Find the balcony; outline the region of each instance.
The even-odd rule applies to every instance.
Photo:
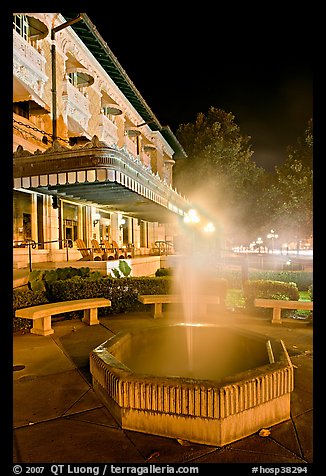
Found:
[[[117,125],[112,122],[106,115],[101,113],[98,117],[98,129],[99,139],[104,142],[109,146],[114,145],[112,144],[117,144],[118,138],[117,129]]]
[[[141,150],[141,160],[143,164],[147,167],[151,168],[151,156],[143,150],[142,152]]]
[[[69,121],[74,124],[76,123],[80,125],[82,129],[86,131],[88,127],[88,122],[91,115],[89,109],[89,101],[87,97],[67,80],[66,79],[64,86],[62,100],[67,118],[67,124],[69,118],[73,120]],[[74,126],[69,126],[72,127],[72,131],[74,131]],[[79,133],[83,131],[75,131]]]
[[[135,157],[137,157],[137,143],[132,140],[131,138],[126,135],[125,138],[125,146],[128,152],[131,154]]]
[[[14,30],[13,31],[13,72],[16,77],[32,89],[35,94],[43,98],[44,94],[44,87],[49,78],[48,77],[45,72],[46,59],[29,43]]]

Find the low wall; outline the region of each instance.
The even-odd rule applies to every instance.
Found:
[[[112,276],[111,269],[119,267],[119,260],[105,261],[81,261],[77,259],[66,261],[65,256],[66,251],[62,250],[60,262],[60,255],[56,255],[57,261],[48,261],[50,251],[38,250],[32,254],[32,270],[43,269],[51,269],[69,267],[78,268],[89,267],[91,271],[98,271],[104,276]],[[144,256],[125,260],[132,269],[131,276],[137,277],[144,276],[153,276],[158,268],[160,268],[160,256]],[[28,251],[23,249],[14,251],[13,271],[13,287],[16,288],[27,284],[29,271]],[[73,249],[70,254],[73,255]]]
[[[155,275],[156,270],[160,267],[160,256],[142,256],[144,257],[139,257],[131,259],[125,259],[125,260],[131,268],[131,276],[135,277],[142,276],[150,276]],[[110,271],[113,268],[117,268],[119,265],[119,260],[114,260],[112,261],[106,261],[107,275],[111,274]]]

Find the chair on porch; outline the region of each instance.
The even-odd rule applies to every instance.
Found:
[[[129,243],[126,247],[126,257],[129,258],[133,258],[135,254],[134,244],[133,243]]]
[[[117,259],[123,259],[127,257],[126,249],[119,246],[117,242],[112,240],[112,244],[116,252]]]
[[[76,243],[78,251],[80,251],[82,258],[79,259],[82,261],[89,261],[93,260],[93,249],[88,247],[86,247],[85,242],[81,239],[76,239]]]
[[[82,256],[81,261],[86,261],[101,260],[102,258],[102,254],[104,253],[96,253],[92,247],[86,247],[86,246],[85,242],[81,239],[77,239],[76,242],[77,248],[80,252]]]
[[[99,245],[98,240],[94,239],[91,240],[91,241],[94,259],[95,260],[106,260],[107,258],[106,252],[104,248]]]
[[[116,259],[116,253],[115,249],[112,244],[107,240],[103,240],[103,246],[105,250],[107,258],[105,259],[109,260],[113,260]]]

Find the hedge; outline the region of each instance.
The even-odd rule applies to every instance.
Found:
[[[289,283],[292,282],[296,283],[299,291],[307,291],[313,282],[313,271],[274,271],[266,270],[268,271],[261,270],[251,271],[249,270],[248,276],[249,280],[264,280],[285,282]],[[241,270],[222,270],[218,272],[216,276],[226,278],[229,284],[229,288],[242,288],[242,275]]]
[[[132,311],[148,311],[148,307],[138,301],[138,294],[167,294],[173,292],[173,280],[170,276],[154,277],[125,277],[121,278],[105,277],[101,277],[95,280],[90,277],[83,278],[75,275],[72,279],[56,280],[51,283],[47,292],[39,291],[34,292],[30,290],[26,291],[20,291],[20,294],[14,292],[14,311],[19,308],[27,307],[48,302],[56,302],[97,297],[103,297],[111,300],[111,306],[107,308],[99,308],[98,312],[100,317],[109,314],[124,313]],[[220,296],[222,302],[225,300],[227,291],[227,281],[224,279],[217,279],[209,282],[212,287],[210,291]],[[83,311],[77,311],[64,314],[65,318],[82,317]],[[15,330],[31,327],[31,322],[26,320],[25,325],[22,322],[14,326]],[[14,316],[14,323],[18,320]]]
[[[288,283],[279,281],[265,280],[249,280],[244,283],[244,287],[243,291],[246,311],[253,312],[257,311],[257,309],[254,305],[254,299],[259,298],[273,299],[292,300],[299,300],[299,291],[297,285],[294,283]],[[259,312],[263,312],[270,313],[272,309],[266,309],[258,311]]]
[[[17,309],[29,307],[37,305],[42,304],[48,303],[49,301],[45,292],[43,291],[21,290],[13,290],[13,313],[14,317],[13,322],[13,332],[26,329],[30,329],[32,326],[32,321],[15,317],[15,312]]]

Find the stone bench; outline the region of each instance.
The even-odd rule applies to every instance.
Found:
[[[273,309],[272,323],[282,323],[281,317],[281,313],[282,309],[301,310],[313,310],[313,302],[311,301],[282,300],[268,299],[258,298],[254,300],[254,304],[256,307],[271,308]]]
[[[30,332],[37,335],[45,336],[55,333],[51,326],[51,316],[54,315],[71,311],[84,310],[84,316],[82,320],[89,325],[99,324],[98,315],[98,307],[107,307],[111,306],[111,302],[109,299],[101,298],[92,298],[88,299],[84,299],[67,301],[38,305],[16,310],[14,315],[19,318],[33,320],[33,326]]]
[[[138,298],[139,301],[144,304],[154,304],[154,318],[158,318],[163,317],[163,304],[182,303],[183,299],[182,295],[176,294],[164,294],[160,295],[139,295]],[[198,305],[200,306],[200,310],[207,311],[207,304],[216,304],[220,305],[220,297],[213,295],[202,295],[198,301]]]

